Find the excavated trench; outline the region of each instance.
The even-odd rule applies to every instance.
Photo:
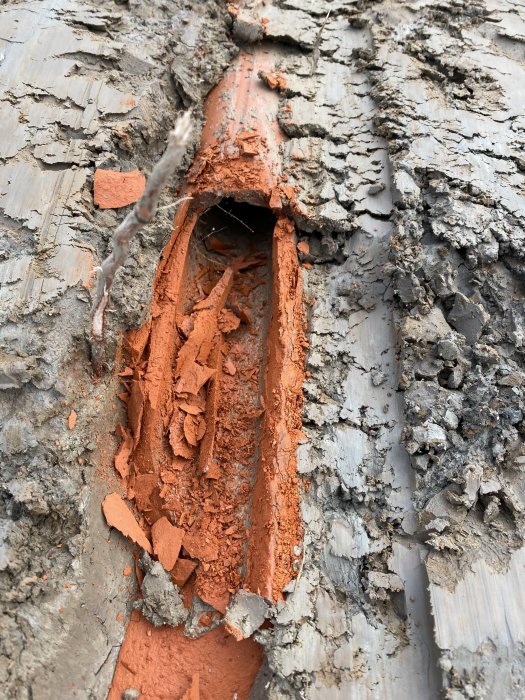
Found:
[[[186,605],[192,609],[191,627],[181,628],[153,627],[136,612],[128,630],[109,698],[120,698],[125,688],[140,686],[143,697],[180,697],[194,680],[208,697],[246,697],[262,659],[262,651],[252,639],[242,640],[243,632],[230,626],[218,628],[232,596],[241,588],[275,602],[298,568],[301,536],[294,448],[300,436],[302,367],[303,362],[300,282],[295,250],[293,225],[285,218],[277,219],[269,209],[225,199],[201,212],[183,211],[157,276],[152,321],[128,336],[129,364],[122,377],[128,392],[129,429],[123,431],[124,439],[115,463],[127,483],[127,497],[134,500],[142,519],[142,529],[153,543],[152,550],[181,591]],[[219,671],[227,687],[216,688]],[[158,693],[163,678],[165,695]]]
[[[128,427],[121,429],[122,443],[115,462],[140,521],[131,523],[121,501],[104,501],[107,522],[126,532],[158,561],[182,595],[185,623],[176,625],[134,611],[121,650],[109,697],[115,700],[127,689],[137,689],[143,698],[247,698],[263,657],[262,649],[230,612],[238,591],[256,596],[263,606],[281,600],[284,588],[298,571],[302,554],[296,450],[301,437],[302,384],[304,376],[304,340],[301,283],[293,222],[285,215],[286,186],[273,165],[282,136],[276,124],[277,98],[257,77],[260,70],[268,67],[266,53],[243,54],[208,99],[202,144],[183,191],[193,197],[178,210],[172,235],[156,273],[150,321],[126,337],[127,365],[122,374],[128,411]],[[144,573],[137,566],[139,585]]]

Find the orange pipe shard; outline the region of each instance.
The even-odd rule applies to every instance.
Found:
[[[145,534],[135,519],[132,513],[124,501],[119,494],[113,492],[106,496],[102,504],[103,513],[109,526],[113,527],[151,554],[153,553],[151,545]]]

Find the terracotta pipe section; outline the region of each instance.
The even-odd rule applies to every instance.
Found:
[[[253,519],[249,539],[248,572],[246,582],[250,590],[272,600],[279,598],[284,587],[298,568],[302,527],[299,511],[296,449],[301,436],[302,388],[304,378],[305,346],[300,272],[298,267],[293,222],[283,217],[275,227],[273,241],[272,309],[268,341],[268,355],[265,384],[265,416],[261,447],[261,459],[253,499]]]
[[[234,593],[241,587],[277,602],[284,587],[297,572],[302,538],[295,453],[300,438],[304,347],[300,273],[296,254],[294,225],[284,212],[294,208],[294,194],[279,169],[279,149],[284,139],[276,120],[278,97],[258,77],[273,71],[272,54],[262,47],[253,53],[243,53],[209,97],[201,146],[184,187],[194,200],[185,203],[176,216],[173,234],[157,271],[150,322],[127,336],[129,366],[125,370],[129,425],[115,463],[127,484],[127,497],[135,502],[145,536],[165,531],[176,542],[180,556],[170,573],[189,606],[195,593],[216,611],[203,616],[199,624],[207,641],[185,639],[182,628],[154,628],[135,612],[123,644],[110,696],[116,699],[128,686],[146,690],[159,671],[154,660],[166,657],[172,668],[161,684],[162,697],[180,697],[197,683],[204,697],[213,698],[214,676],[223,649],[229,649],[229,658],[239,658],[228,683],[240,698],[246,697],[261,659],[261,650],[251,638],[241,643],[216,627]],[[264,207],[249,223],[231,201]],[[213,216],[226,218],[215,227]],[[161,559],[153,537],[153,553]]]
[[[211,92],[207,100],[205,112],[206,120],[201,139],[201,146],[188,177],[188,184],[193,192],[202,192],[202,203],[214,203],[223,196],[230,196],[236,200],[272,208],[275,212],[294,211],[296,207],[294,188],[286,184],[287,176],[281,172],[280,148],[286,139],[277,122],[279,99],[278,94],[269,88],[260,78],[260,74],[268,75],[275,71],[276,51],[261,46],[250,52],[241,52],[222,80]]]
[[[301,427],[302,385],[304,377],[304,342],[300,276],[295,248],[293,223],[282,216],[283,205],[294,208],[294,190],[286,185],[286,176],[281,173],[281,160],[279,150],[286,139],[277,122],[278,95],[259,78],[260,74],[267,76],[275,72],[275,53],[263,46],[250,53],[242,52],[221,82],[210,94],[206,108],[206,123],[202,136],[202,145],[189,178],[193,192],[201,192],[202,201],[211,203],[219,195],[270,207],[281,215],[274,232],[273,257],[272,309],[265,388],[266,413],[261,448],[261,461],[254,493],[254,516],[250,530],[248,568],[245,584],[250,590],[272,599],[278,598],[297,566],[301,535],[296,474],[296,450]]]
[[[274,69],[275,58],[270,51],[261,47],[252,53],[241,52],[222,80],[211,92],[206,104],[205,121],[200,147],[183,191],[199,199],[200,207],[193,206],[193,214],[188,218],[190,203],[186,201],[177,214],[172,240],[163,259],[169,258],[170,248],[181,235],[186,244],[200,212],[225,196],[230,196],[237,200],[270,207],[281,212],[284,202],[294,209],[294,191],[286,183],[280,171],[279,147],[285,138],[277,123],[278,95],[267,87],[259,78],[260,71],[266,74]],[[160,266],[155,283],[159,293],[155,297],[152,316],[162,315],[162,321],[152,332],[150,343],[151,351],[145,378],[147,387],[141,382],[133,383],[133,390],[138,403],[144,399],[143,431],[148,447],[136,437],[135,442],[138,457],[149,470],[155,468],[151,462],[150,447],[153,441],[158,445],[161,439],[158,431],[160,406],[166,391],[167,368],[171,366],[176,350],[174,307],[169,300],[178,296],[183,275],[184,256],[170,262],[176,269],[169,271]],[[154,352],[157,346],[168,348],[164,353]],[[140,329],[141,340],[145,342],[147,331]],[[165,281],[159,280],[159,276],[165,276]]]
[[[276,120],[278,105],[278,95],[267,88],[258,77],[259,72],[270,70],[272,56],[261,49],[251,53],[241,53],[236,62],[228,71],[219,85],[212,90],[206,104],[206,122],[202,135],[202,146],[189,181],[198,179],[199,187],[219,193],[239,194],[244,198],[248,196],[254,203],[268,205],[271,193],[277,186],[280,172],[279,145],[285,140]]]
[[[269,55],[262,49],[252,54],[241,54],[220,85],[213,90],[208,101],[201,147],[191,171],[186,188],[195,198],[191,206],[187,203],[178,213],[172,238],[156,277],[152,322],[129,337],[131,356],[137,366],[148,342],[148,356],[144,371],[136,371],[130,383],[129,420],[134,442],[129,497],[136,496],[138,485],[147,506],[145,516],[150,525],[166,511],[161,508],[156,481],[166,462],[158,457],[165,454],[165,431],[172,418],[169,414],[173,409],[171,368],[180,349],[180,336],[175,319],[182,310],[181,296],[189,296],[183,281],[187,276],[189,242],[199,216],[208,206],[226,196],[268,206],[279,212],[285,187],[278,168],[279,147],[284,138],[276,122],[278,96],[259,79],[259,72],[268,73],[273,68]],[[301,532],[295,471],[295,453],[300,426],[302,371],[302,341],[301,288],[294,243],[293,224],[281,215],[274,232],[272,302],[268,366],[265,385],[266,414],[261,445],[261,462],[254,493],[255,516],[250,526],[248,572],[244,583],[254,592],[276,600],[296,567]],[[215,378],[210,383],[206,412],[209,424],[200,453],[201,467],[214,458],[211,451],[215,423],[211,415],[216,409],[219,379]],[[286,518],[278,517],[279,510]]]
[[[173,362],[177,339],[175,331],[174,306],[169,300],[178,297],[183,277],[184,254],[172,260],[168,255],[176,239],[182,237],[186,246],[200,211],[228,195],[239,201],[280,208],[284,199],[293,200],[293,189],[285,186],[280,173],[279,146],[285,139],[277,123],[278,95],[266,87],[258,76],[260,71],[269,72],[273,66],[271,53],[262,48],[251,53],[241,53],[225,75],[221,83],[212,90],[207,100],[205,114],[206,119],[201,139],[201,146],[188,176],[183,192],[199,196],[200,208],[193,207],[193,214],[188,217],[190,202],[185,202],[177,214],[172,239],[163,256],[174,269],[166,270],[164,265],[159,266],[155,284],[157,289],[151,317],[162,316],[162,321],[151,331],[150,356],[144,381],[133,383],[134,402],[145,405],[142,414],[144,441],[140,442],[139,433],[135,432],[136,455],[148,468],[153,469],[149,446],[154,442],[159,446],[161,438],[158,430],[160,409],[166,390],[167,369]],[[136,356],[136,347],[147,340],[149,328],[138,331],[139,338],[133,337],[131,345]],[[155,351],[157,347],[167,347],[164,353]]]

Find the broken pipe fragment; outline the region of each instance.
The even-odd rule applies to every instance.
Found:
[[[195,569],[197,565],[197,563],[190,559],[178,559],[171,573],[172,582],[181,589],[188,580]]]
[[[94,201],[95,205],[102,209],[124,207],[137,201],[143,193],[146,181],[145,177],[138,169],[130,172],[123,172],[101,169],[96,169],[94,177]]]
[[[174,527],[165,516],[158,520],[153,524],[151,533],[153,542],[153,549],[159,561],[166,571],[171,571],[177,562],[184,534],[184,530]]]
[[[106,496],[102,504],[103,512],[109,527],[113,527],[151,554],[153,550],[150,543],[145,534],[135,519],[131,511],[118,493],[114,492]]]

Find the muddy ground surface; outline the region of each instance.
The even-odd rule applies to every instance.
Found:
[[[0,587],[3,602],[0,680],[8,698],[105,698],[129,615],[133,578],[123,573],[133,562],[129,546],[101,520],[101,498],[119,486],[112,470],[116,423],[124,418],[112,374],[121,333],[147,320],[155,268],[171,231],[172,212],[166,209],[140,234],[114,287],[103,375],[97,378],[91,369],[89,333],[90,270],[105,255],[112,231],[126,211],[94,208],[91,185],[95,167],[149,171],[161,152],[178,109],[193,106],[198,124],[183,169],[189,165],[199,138],[202,101],[238,51],[261,41],[277,62],[275,74],[260,77],[279,92],[279,123],[287,138],[279,153],[299,205],[292,210],[301,241],[309,343],[302,426],[309,440],[298,449],[305,555],[285,603],[273,610],[273,628],[255,633],[267,655],[252,697],[337,699],[358,698],[520,698],[524,696],[523,523],[524,298],[523,281],[524,15],[511,0],[376,2],[284,0],[227,10],[221,2],[177,3],[7,3],[2,6],[0,82],[1,329],[0,336],[0,449],[2,460]]]
[[[90,363],[89,322],[91,270],[107,253],[107,244],[123,211],[94,210],[92,181],[95,167],[149,172],[163,150],[177,112],[187,104],[196,103],[194,145],[199,141],[199,104],[237,51],[226,35],[225,11],[219,3],[128,3],[8,3],[2,6],[1,52],[2,96],[1,194],[2,276],[1,379],[2,525],[1,588],[3,597],[1,683],[7,698],[105,697],[124,631],[133,580],[122,571],[133,562],[129,548],[103,522],[100,507],[103,496],[115,486],[111,466],[117,441],[112,436],[124,413],[116,397],[121,385],[107,377],[95,378]],[[160,252],[170,237],[173,210],[164,210],[134,243],[110,313],[107,349],[108,367],[112,368],[121,329],[138,325],[148,312],[153,276]],[[78,415],[74,429],[67,428],[72,410]],[[173,201],[167,192],[163,204]],[[189,147],[186,168],[193,154]]]

